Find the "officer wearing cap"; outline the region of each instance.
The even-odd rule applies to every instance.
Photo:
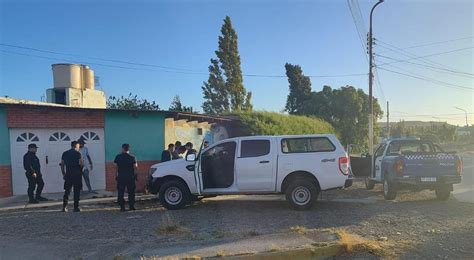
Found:
[[[80,146],[76,140],[71,143],[71,149],[65,151],[62,155],[60,166],[64,181],[64,188],[65,192],[63,198],[63,206],[62,211],[67,213],[67,208],[69,196],[72,188],[74,188],[74,212],[80,212],[79,206],[80,194],[82,187],[82,170],[84,166],[84,162],[81,153],[79,152]]]
[[[37,203],[40,201],[46,201],[49,200],[41,196],[42,191],[44,186],[44,182],[42,178],[40,162],[37,156],[36,157],[37,148],[36,144],[33,143],[28,145],[28,152],[24,155],[23,160],[23,165],[26,172],[25,172],[28,182],[28,188],[27,192],[29,197],[29,203]],[[33,195],[36,187],[36,196]]]

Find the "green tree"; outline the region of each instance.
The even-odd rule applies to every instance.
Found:
[[[247,92],[243,84],[243,80],[240,57],[238,49],[238,38],[229,16],[225,16],[224,23],[221,28],[221,34],[218,40],[218,49],[215,53],[218,60],[211,58],[211,65],[209,68],[210,75],[208,80],[202,88],[205,101],[202,107],[206,113],[219,114],[228,111],[252,110],[251,99],[251,93]],[[224,87],[220,86],[223,82]]]
[[[245,111],[251,111],[253,110],[252,99],[252,92],[247,92],[247,93],[244,105],[242,110]]]
[[[311,93],[311,97],[303,104],[302,114],[319,117],[330,123],[340,134],[340,139],[343,144],[356,144],[362,147],[367,147],[368,141],[368,104],[369,96],[361,89],[357,89],[352,86],[347,86],[337,89],[333,89],[328,86],[324,86],[322,91]],[[373,106],[375,118],[381,118],[383,113],[377,99],[374,98]],[[379,128],[374,119],[374,136],[378,136]]]
[[[203,83],[202,89],[204,96],[205,101],[202,106],[205,113],[210,114],[221,114],[230,111],[229,98],[229,94],[226,87],[225,81],[217,59],[211,59],[211,64],[209,67],[209,77],[207,81]]]
[[[169,108],[170,111],[185,112],[193,112],[193,107],[189,106],[191,107],[183,106],[182,104],[179,95],[176,95],[173,99],[173,100]]]
[[[289,86],[289,92],[285,109],[287,111],[291,114],[303,114],[304,104],[311,96],[311,83],[310,78],[304,75],[302,70],[299,65],[294,65],[287,63],[285,64],[286,74],[288,78]]]
[[[132,95],[132,93],[129,93],[128,97],[120,96],[121,97],[111,96],[107,99],[107,108],[112,109],[132,110],[155,111],[160,110],[159,105],[154,102],[156,101],[151,101],[151,102],[145,99],[139,99],[137,95]]]

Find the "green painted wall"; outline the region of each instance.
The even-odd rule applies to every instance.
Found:
[[[10,145],[9,130],[7,124],[6,109],[5,111],[4,107],[0,107],[0,165],[9,165],[11,164],[10,151]]]
[[[129,112],[115,111],[108,111],[105,115],[105,139],[106,161],[113,161],[115,157],[120,151],[122,143],[129,143],[131,146],[131,153],[137,157],[137,160],[160,160],[164,145],[164,126],[165,120],[164,116],[158,113],[146,112],[139,113],[133,116]]]

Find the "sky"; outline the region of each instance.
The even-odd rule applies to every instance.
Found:
[[[368,24],[368,14],[376,0],[305,0],[220,0],[165,0],[110,1],[72,0],[53,1],[0,0],[0,51],[0,95],[22,99],[39,100],[52,85],[51,63],[87,63],[99,78],[100,88],[108,95],[120,96],[132,93],[149,100],[155,100],[162,109],[167,109],[175,95],[179,95],[184,105],[192,106],[200,111],[203,100],[201,86],[208,76],[207,69],[217,47],[220,28],[226,15],[230,16],[237,33],[245,88],[252,92],[254,109],[270,111],[283,111],[288,93],[288,83],[283,65],[287,62],[300,65],[306,75],[311,75],[312,89],[319,92],[325,84],[335,88],[351,85],[368,91],[368,65],[365,49],[356,28],[358,23],[364,42]],[[473,67],[474,3],[469,0],[387,0],[374,11],[373,26],[377,71],[373,94],[385,109],[385,103],[390,101],[390,121],[409,120],[438,121],[459,125],[465,125],[465,114],[454,106],[467,110],[469,124],[474,124],[473,107],[474,71]],[[39,52],[5,45],[21,46],[50,52]],[[255,77],[251,75],[269,75],[273,77]],[[355,20],[349,7],[353,9]]]

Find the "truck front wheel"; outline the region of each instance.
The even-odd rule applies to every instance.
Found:
[[[451,191],[451,187],[448,185],[442,185],[444,186],[440,186],[435,189],[436,198],[439,200],[445,200],[449,199]]]
[[[188,203],[190,198],[190,194],[188,189],[185,184],[180,181],[176,180],[172,180],[164,183],[161,187],[159,193],[159,198],[162,206],[169,210],[175,210],[184,208]]]
[[[383,192],[385,200],[394,200],[396,197],[397,193],[397,189],[395,183],[393,183],[387,176],[385,179],[384,177],[383,188]]]
[[[286,199],[289,203],[292,208],[296,210],[306,210],[311,208],[317,199],[318,195],[319,195],[319,191],[315,184],[313,184],[310,180],[300,179],[296,179],[290,183],[286,190]]]

